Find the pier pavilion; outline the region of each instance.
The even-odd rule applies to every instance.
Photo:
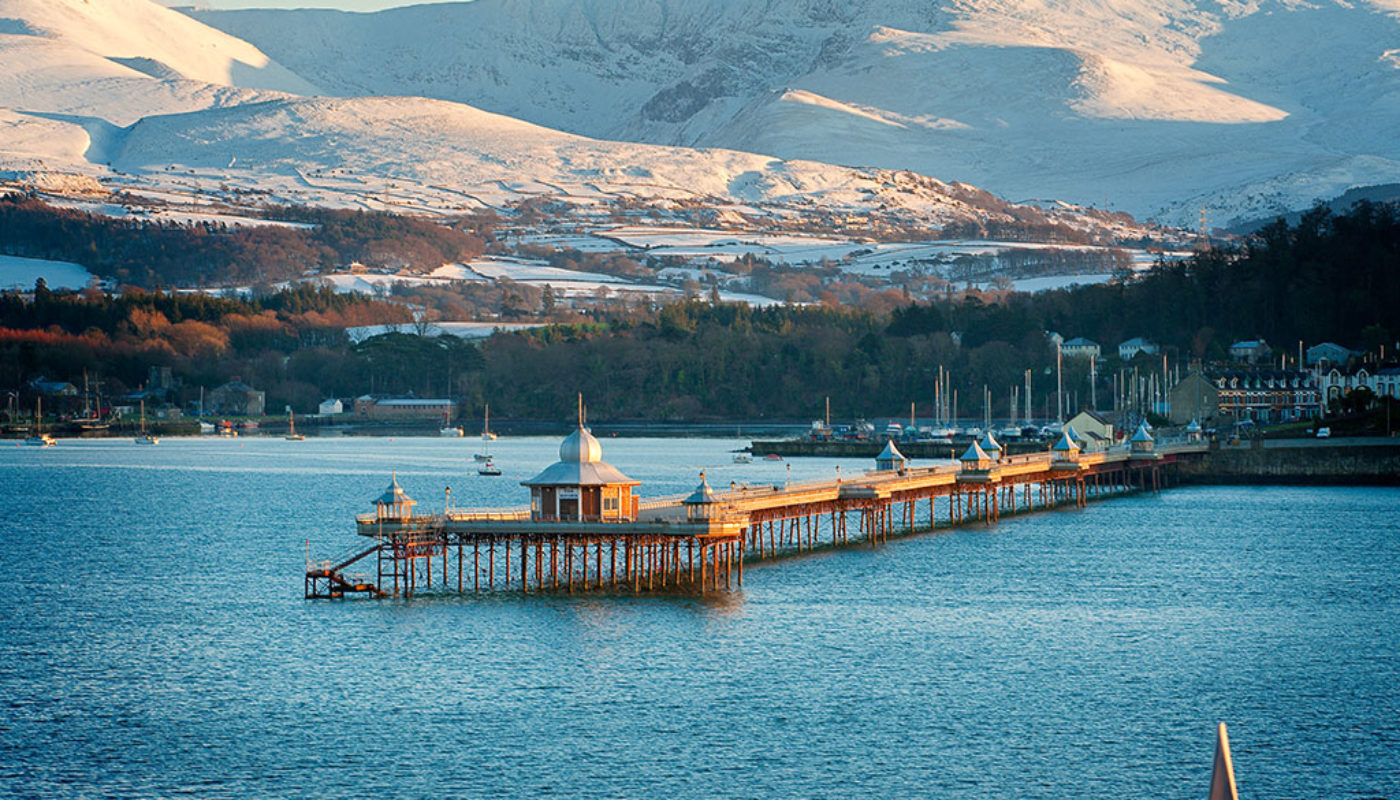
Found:
[[[561,442],[559,461],[524,483],[531,490],[531,520],[538,522],[562,521],[585,522],[622,522],[635,520],[638,509],[632,490],[641,483],[629,478],[616,468],[601,459],[601,444],[583,425],[581,419],[579,427]]]

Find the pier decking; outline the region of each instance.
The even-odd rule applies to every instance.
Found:
[[[1002,516],[1071,505],[1130,491],[1159,489],[1173,476],[1178,461],[1206,452],[1206,445],[1192,441],[1154,447],[1150,438],[1124,449],[1082,454],[1066,439],[1054,451],[995,459],[974,446],[959,464],[868,472],[852,478],[715,491],[704,480],[692,495],[633,501],[631,513],[601,511],[606,505],[565,488],[554,506],[542,508],[537,493],[531,507],[414,513],[414,502],[394,482],[376,502],[376,513],[356,517],[357,532],[369,542],[340,558],[307,563],[305,597],[316,598],[407,596],[427,591],[474,592],[509,590],[527,593],[561,591],[718,591],[743,585],[745,563],[823,548],[879,544],[894,535],[972,523],[992,524]],[[561,449],[561,465],[573,458],[613,469],[599,460],[597,443],[580,428]],[[592,443],[569,444],[580,434]]]

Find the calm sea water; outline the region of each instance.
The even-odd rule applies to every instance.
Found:
[[[505,439],[492,445],[505,478],[480,478],[469,462],[475,439],[168,440],[151,449],[120,441],[65,442],[46,450],[0,446],[0,561],[6,586],[0,597],[0,795],[22,797],[127,797],[1038,798],[1204,798],[1217,720],[1228,722],[1243,798],[1400,797],[1400,490],[1363,488],[1199,488],[1144,495],[964,529],[750,567],[743,591],[712,599],[640,597],[420,597],[407,601],[306,602],[301,596],[304,550],[328,557],[356,544],[349,518],[385,487],[391,470],[424,508],[439,508],[448,484],[458,505],[517,505],[526,497],[518,482],[554,460],[557,439]],[[812,459],[733,466],[733,440],[605,440],[605,458],[642,482],[647,496],[689,490],[705,466],[713,482],[782,482],[861,471],[865,462]]]

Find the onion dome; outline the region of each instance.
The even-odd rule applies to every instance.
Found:
[[[1203,429],[1197,420],[1193,419],[1187,426],[1185,430],[1188,433],[1200,433]]]
[[[1070,430],[1066,429],[1057,443],[1052,446],[1052,451],[1058,453],[1075,453],[1079,451],[1080,447],[1070,436]]]
[[[530,480],[521,482],[526,486],[570,486],[639,485],[639,481],[633,480],[608,463],[602,461],[601,444],[581,425],[565,439],[560,446],[560,460],[547,468]]]
[[[597,439],[588,431],[581,426],[564,439],[560,446],[559,455],[560,462],[577,463],[595,463],[601,461],[601,446]]]
[[[1145,423],[1140,423],[1135,433],[1130,439],[1130,443],[1138,443],[1153,442],[1154,440],[1148,431]],[[1199,430],[1199,425],[1196,429]]]
[[[980,444],[980,448],[990,454],[1000,454],[1002,447],[997,441],[990,430],[984,436]]]

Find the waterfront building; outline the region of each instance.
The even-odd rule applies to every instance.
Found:
[[[208,393],[206,408],[209,412],[221,415],[259,417],[265,414],[265,393],[242,382],[239,377],[234,377],[230,382],[216,388]]]
[[[1220,392],[1215,383],[1207,378],[1198,370],[1193,370],[1168,390],[1169,420],[1177,425],[1192,421],[1209,423],[1217,414]]]
[[[1324,402],[1329,403],[1342,399],[1358,389],[1368,389],[1377,397],[1400,398],[1400,366],[1392,365],[1378,367],[1373,364],[1365,364],[1349,369],[1339,366],[1321,372],[1319,377],[1320,391]]]
[[[331,398],[326,400],[321,401],[318,406],[318,414],[322,416],[327,416],[340,414],[344,412],[344,407],[341,400],[335,398]]]
[[[1251,370],[1227,370],[1208,374],[1218,392],[1217,414],[1238,421],[1249,420],[1261,423],[1275,423],[1314,417],[1320,413],[1322,394],[1312,373],[1294,370],[1255,369]]]
[[[439,422],[445,418],[453,418],[456,412],[456,402],[450,399],[405,397],[380,397],[368,395],[362,395],[354,400],[354,412],[357,417],[378,421],[398,421],[402,422],[425,421]]]

